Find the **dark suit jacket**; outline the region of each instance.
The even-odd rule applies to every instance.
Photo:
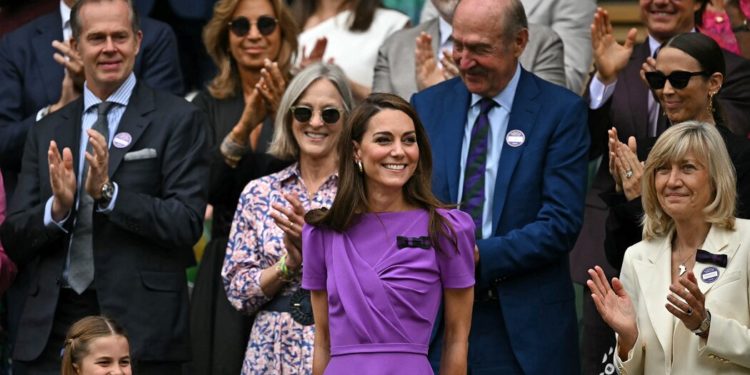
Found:
[[[622,142],[627,142],[628,137],[633,136],[640,140],[648,138],[648,95],[652,95],[640,76],[641,65],[651,53],[647,42],[635,46],[628,64],[619,75],[613,96],[599,109],[589,111],[589,126],[592,142],[590,159],[602,158],[586,200],[586,218],[581,236],[571,257],[573,279],[583,284],[588,277],[586,270],[596,264],[602,265],[606,263],[603,250],[604,236],[604,224],[607,214],[607,205],[600,198],[600,194],[614,191],[614,182],[608,170],[607,130],[613,126],[618,129],[618,135]],[[724,50],[727,74],[724,85],[717,96],[727,118],[727,125],[735,134],[746,136],[750,134],[750,70],[750,61]]]
[[[180,0],[167,0],[172,11],[179,17],[187,19],[208,19],[212,16],[214,3],[218,0],[192,0],[188,1]],[[146,15],[150,14],[157,0],[135,0],[134,3],[136,9],[139,14]]]
[[[136,360],[176,361],[189,359],[188,330],[188,300],[185,268],[194,264],[193,245],[202,234],[202,220],[206,202],[207,153],[205,114],[181,98],[158,92],[138,82],[116,132],[131,134],[132,142],[124,148],[110,147],[109,178],[118,184],[119,191],[114,210],[108,214],[94,212],[93,217],[93,239],[96,287],[101,312],[121,323],[129,333],[131,353]],[[13,355],[16,360],[29,361],[38,357],[49,337],[60,288],[59,282],[64,265],[74,220],[66,220],[67,234],[57,228],[46,228],[43,223],[44,205],[52,193],[49,181],[47,154],[50,140],[56,140],[60,148],[68,147],[73,151],[74,169],[77,173],[83,99],[79,99],[47,117],[30,129],[24,152],[23,168],[19,178],[18,193],[11,204],[8,217],[2,228],[3,240],[11,259],[24,266],[23,288],[28,291],[20,321]],[[153,148],[158,156],[150,159],[124,161],[125,153]]]
[[[63,40],[61,14],[56,10],[37,19],[7,35],[0,41],[0,166],[3,170],[7,179],[5,187],[11,190],[15,185],[16,176],[20,168],[23,147],[27,132],[35,122],[37,112],[44,107],[59,101],[64,72],[64,68],[54,61],[53,55],[56,51],[51,44],[53,40]],[[175,35],[168,25],[148,18],[141,18],[141,26],[144,36],[139,54],[134,67],[135,76],[153,88],[169,91],[178,95],[184,93]]]
[[[525,142],[519,147],[503,146],[494,193],[493,222],[496,231],[490,238],[477,241],[480,254],[476,288],[495,288],[513,352],[521,367],[529,374],[579,373],[577,334],[573,291],[568,268],[568,254],[578,234],[582,221],[589,140],[586,124],[586,108],[581,98],[566,89],[545,81],[522,69],[507,130],[521,130],[525,135]],[[471,96],[461,79],[453,79],[427,89],[412,97],[412,102],[427,130],[434,151],[433,191],[441,201],[457,204],[462,141]],[[471,346],[493,353],[493,348],[478,342],[470,342]],[[471,328],[481,331],[482,327]]]

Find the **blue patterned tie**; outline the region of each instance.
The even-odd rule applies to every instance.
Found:
[[[488,113],[496,104],[493,99],[488,98],[484,98],[479,101],[480,111],[472,129],[470,142],[464,175],[463,192],[463,202],[460,209],[470,214],[474,221],[476,228],[475,235],[477,239],[482,238],[482,220],[485,197],[484,193],[486,164],[489,138],[490,123]]]

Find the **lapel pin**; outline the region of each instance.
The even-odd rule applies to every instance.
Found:
[[[514,147],[518,147],[522,145],[525,141],[525,135],[522,131],[515,129],[510,131],[509,131],[506,136],[506,142],[509,146]]]
[[[719,270],[715,267],[713,266],[709,266],[704,269],[701,274],[701,278],[703,282],[707,283],[711,283],[715,282],[718,278],[719,274]]]
[[[116,134],[112,142],[115,147],[120,148],[124,148],[130,145],[131,141],[132,141],[132,137],[129,133],[125,132],[121,132],[117,134]]]

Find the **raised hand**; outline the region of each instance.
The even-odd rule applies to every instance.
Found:
[[[267,113],[275,117],[280,102],[286,88],[286,81],[276,62],[271,62],[270,60],[266,59],[264,63],[265,67],[261,71],[261,77],[259,81],[256,85],[257,90],[261,95],[265,105]]]
[[[593,55],[595,64],[597,71],[596,75],[602,83],[609,84],[615,81],[618,73],[626,66],[632,53],[637,31],[635,28],[631,28],[628,33],[624,44],[619,44],[614,38],[612,25],[606,10],[598,8],[595,14],[591,29]]]
[[[108,153],[108,142],[101,133],[93,129],[88,129],[89,142],[92,146],[92,153],[86,152],[85,157],[88,163],[88,171],[84,186],[87,193],[95,200],[101,198],[101,187],[109,180],[108,173],[109,156]]]
[[[643,163],[638,160],[637,155],[637,146],[635,138],[631,136],[628,140],[628,146],[618,141],[615,144],[615,155],[614,159],[617,172],[620,177],[622,185],[622,190],[625,196],[628,201],[635,199],[641,196],[641,181],[644,168]]]
[[[271,204],[274,210],[270,214],[276,224],[285,233],[284,241],[287,246],[288,257],[287,258],[287,266],[294,271],[302,265],[302,257],[301,250],[302,246],[301,235],[304,224],[304,219],[305,211],[300,200],[296,194],[285,194],[284,197],[291,207],[276,203]]]
[[[673,294],[667,296],[668,303],[665,306],[670,313],[682,321],[686,328],[693,330],[699,328],[707,314],[705,307],[705,297],[698,287],[696,278],[693,272],[689,271],[685,277],[680,277],[677,285],[670,285],[670,290]]]
[[[82,92],[83,83],[85,79],[83,69],[83,62],[78,52],[73,49],[68,42],[53,41],[52,45],[58,52],[53,55],[53,59],[65,68],[64,72],[64,76],[61,88],[60,98],[57,103],[52,104],[49,108],[50,113],[54,112],[58,110],[79,97]]]
[[[615,182],[616,189],[617,193],[622,191],[622,179],[620,176],[620,172],[617,168],[616,163],[616,151],[617,147],[620,142],[617,133],[617,129],[614,127],[608,130],[608,148],[609,154],[608,169],[610,174],[613,178]]]
[[[586,283],[592,293],[591,296],[598,311],[602,318],[620,337],[619,342],[621,352],[627,353],[634,345],[638,335],[637,323],[635,310],[631,300],[620,280],[616,277],[612,279],[612,284],[610,285],[601,267],[595,265],[595,268],[587,270],[590,278]]]
[[[55,141],[51,141],[48,151],[48,164],[50,179],[50,183],[53,195],[52,214],[53,220],[58,222],[67,216],[73,205],[77,187],[76,176],[73,170],[73,159],[71,150],[68,148],[64,148],[61,156]]]
[[[442,52],[442,57],[440,61],[442,65],[443,76],[446,80],[451,79],[459,75],[459,69],[454,59],[451,51],[447,49],[443,49]]]
[[[302,52],[302,58],[299,64],[300,71],[301,70],[312,64],[319,61],[322,61],[327,45],[327,38],[323,37],[317,39],[309,55],[306,55],[306,49],[303,45]]]
[[[441,82],[445,79],[442,71],[438,66],[436,57],[432,49],[432,37],[428,34],[422,31],[416,39],[415,58],[415,76],[416,76],[418,91],[429,87]]]
[[[262,98],[262,95],[257,88],[255,88],[244,95],[245,99],[245,105],[241,116],[238,122],[233,128],[231,132],[232,141],[242,146],[250,144],[250,133],[258,127],[263,121],[266,115],[267,111]]]

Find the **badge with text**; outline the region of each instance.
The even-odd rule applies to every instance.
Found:
[[[509,146],[514,147],[518,147],[522,145],[525,141],[525,135],[522,131],[515,129],[510,131],[509,131],[506,136],[506,142]]]
[[[112,142],[113,145],[117,148],[124,148],[130,145],[131,141],[132,141],[132,137],[129,133],[125,132],[121,132],[121,133],[116,134]]]
[[[716,281],[718,279],[719,275],[719,271],[716,267],[710,266],[704,269],[701,274],[701,278],[703,282],[708,283],[712,283]]]

